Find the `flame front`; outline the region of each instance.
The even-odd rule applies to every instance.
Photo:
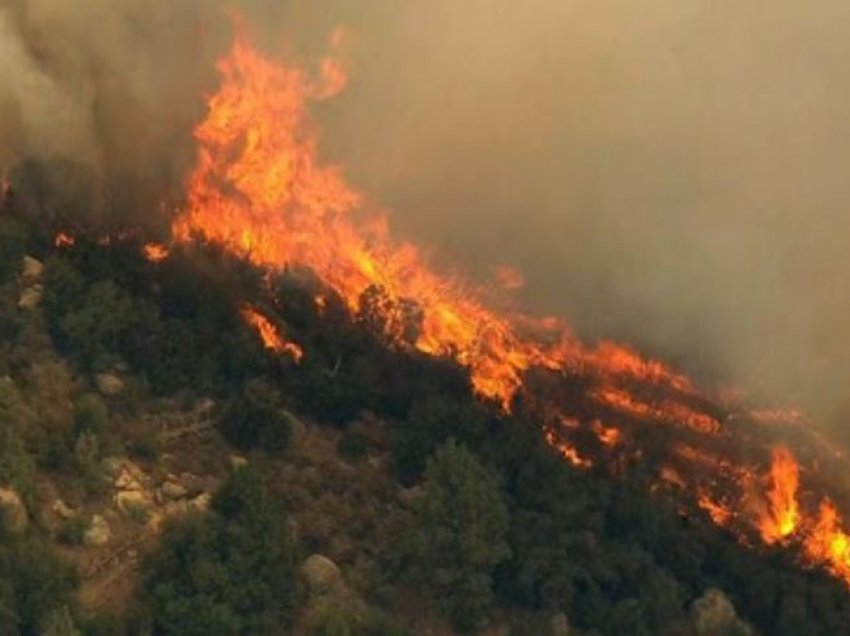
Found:
[[[472,293],[469,285],[431,270],[415,245],[392,239],[385,217],[368,209],[365,197],[348,184],[339,168],[320,162],[318,136],[308,106],[337,94],[347,84],[343,66],[331,56],[322,62],[318,81],[299,68],[274,62],[255,51],[244,37],[237,35],[231,53],[218,63],[223,85],[208,101],[208,115],[195,131],[199,148],[196,166],[189,180],[186,208],[173,220],[172,235],[179,242],[197,237],[212,241],[264,268],[280,270],[289,265],[309,268],[356,313],[368,309],[380,313],[378,324],[391,344],[454,360],[468,370],[476,392],[509,410],[528,370],[535,366],[581,380],[583,418],[564,417],[555,403],[543,409],[555,414],[541,425],[546,442],[574,466],[585,469],[597,464],[569,436],[584,429],[594,434],[599,453],[640,458],[628,426],[663,428],[670,436],[661,481],[685,493],[717,524],[732,529],[745,539],[755,534],[769,545],[798,541],[808,562],[821,565],[850,584],[850,538],[842,528],[839,511],[825,496],[818,512],[808,515],[798,500],[800,470],[796,459],[785,447],[771,451],[770,444],[744,427],[792,426],[803,435],[802,416],[768,411],[730,412],[722,400],[712,400],[700,394],[689,379],[657,361],[645,359],[630,348],[608,341],[591,348],[578,341],[562,321],[496,312]],[[268,318],[250,307],[242,312],[269,349],[301,358],[301,347],[286,340]],[[503,267],[495,271],[503,291],[523,285],[519,273]],[[145,252],[154,261],[168,253],[152,247]],[[730,441],[753,452],[736,456]],[[327,305],[324,293],[314,298],[320,311]],[[767,478],[763,476],[767,457],[772,461]]]

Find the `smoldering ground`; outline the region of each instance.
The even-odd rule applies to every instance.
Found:
[[[398,232],[433,247],[435,259],[484,278],[493,264],[512,263],[526,274],[519,302],[539,312],[566,314],[584,336],[623,338],[680,363],[709,381],[743,386],[773,400],[801,403],[822,420],[841,428],[850,358],[847,327],[850,269],[844,245],[849,228],[850,104],[850,6],[838,0],[781,0],[747,3],[701,0],[531,0],[434,0],[428,1],[233,2],[255,26],[265,49],[316,59],[334,25],[348,25],[351,86],[342,96],[319,107],[325,157],[345,166],[351,180],[387,209]],[[115,3],[107,0],[9,0],[0,11],[0,164],[19,156],[70,157],[124,185],[140,214],[166,191],[177,192],[193,155],[190,129],[203,111],[202,95],[215,85],[214,59],[226,45],[228,27],[222,3],[198,0]]]

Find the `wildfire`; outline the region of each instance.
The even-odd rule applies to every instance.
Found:
[[[771,544],[784,539],[794,532],[800,520],[800,512],[797,500],[797,492],[799,488],[799,468],[794,457],[787,448],[781,447],[774,449],[773,458],[770,474],[770,486],[767,492],[768,509],[759,521],[759,528],[762,538],[766,543]]]
[[[292,342],[283,339],[278,330],[268,318],[251,308],[243,308],[242,315],[245,320],[256,329],[262,340],[266,348],[271,351],[282,354],[290,355],[296,362],[300,362],[303,356],[303,351],[300,346]]]
[[[197,163],[188,183],[187,206],[174,220],[171,233],[176,241],[188,241],[199,235],[265,268],[278,271],[290,265],[308,268],[356,314],[381,331],[392,347],[411,347],[432,356],[450,357],[468,370],[476,393],[509,410],[529,368],[539,367],[580,379],[587,388],[587,408],[599,409],[608,426],[591,417],[550,419],[560,425],[542,427],[546,442],[574,466],[588,469],[594,464],[571,439],[587,424],[611,456],[625,449],[621,433],[625,426],[646,427],[664,424],[664,434],[673,436],[666,451],[672,463],[660,476],[689,496],[718,525],[731,528],[741,524],[770,544],[799,539],[808,562],[821,564],[850,583],[850,538],[841,528],[840,516],[828,499],[810,520],[797,501],[801,472],[794,456],[786,448],[775,449],[770,474],[764,481],[752,465],[695,447],[695,439],[722,443],[732,427],[753,422],[796,423],[796,415],[754,410],[748,418],[722,417],[723,401],[710,403],[688,379],[659,361],[644,358],[629,347],[607,341],[590,348],[579,341],[562,321],[553,318],[535,319],[494,310],[470,291],[471,286],[431,270],[416,245],[391,238],[387,218],[368,209],[365,197],[348,184],[338,167],[320,162],[318,134],[309,107],[338,93],[347,82],[344,66],[332,55],[322,61],[318,80],[297,67],[275,62],[258,53],[242,34],[237,34],[231,52],[218,63],[222,86],[208,101],[208,114],[195,131],[198,147]],[[250,307],[242,311],[268,349],[300,359],[304,352],[297,344],[287,341],[268,318]],[[493,271],[502,291],[522,287],[520,272],[502,266]],[[168,255],[164,246],[150,245],[144,251],[154,262]],[[757,510],[744,510],[746,488],[756,488]],[[324,293],[315,297],[316,308],[322,313],[328,301]],[[73,239],[59,234],[56,245],[73,245]],[[765,444],[753,444],[757,457],[765,457]],[[341,31],[332,37],[333,50],[339,49]],[[722,490],[737,487],[737,499]],[[630,450],[635,458],[643,457],[642,450]]]

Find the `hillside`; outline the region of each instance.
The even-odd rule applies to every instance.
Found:
[[[202,242],[173,247],[160,259],[137,232],[116,236],[82,228],[58,241],[57,211],[25,205],[26,191],[12,186],[0,220],[3,427],[0,460],[4,521],[0,597],[4,634],[634,634],[843,634],[850,623],[850,593],[840,580],[800,566],[793,548],[742,543],[736,534],[714,524],[703,509],[683,501],[649,464],[577,466],[543,436],[535,405],[518,403],[512,411],[476,396],[469,371],[455,362],[389,344],[369,301],[356,313],[307,271],[268,272]],[[268,321],[262,330],[246,309]],[[280,345],[298,342],[297,353]]]

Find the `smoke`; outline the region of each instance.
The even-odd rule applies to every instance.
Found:
[[[516,265],[526,276],[519,302],[540,312],[565,314],[586,338],[624,338],[680,364],[710,382],[739,385],[773,400],[801,403],[825,421],[839,423],[848,406],[843,383],[850,374],[850,340],[845,323],[850,310],[850,260],[843,255],[850,217],[843,208],[850,199],[850,119],[848,4],[840,0],[779,0],[750,3],[710,0],[534,0],[324,1],[111,0],[6,0],[0,12],[0,168],[24,157],[71,160],[88,166],[108,188],[106,208],[150,215],[165,195],[178,193],[193,158],[192,127],[204,111],[201,96],[215,85],[214,60],[227,44],[226,7],[246,13],[265,49],[315,61],[325,51],[327,34],[339,23],[348,26],[352,84],[341,97],[319,105],[326,157],[345,166],[352,181],[391,212],[399,233],[431,246],[440,264],[459,263],[476,278],[489,276],[493,265]]]

